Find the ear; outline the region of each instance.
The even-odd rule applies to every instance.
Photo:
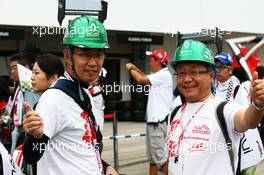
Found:
[[[49,83],[51,84],[59,78],[58,74],[56,74],[52,75],[49,79]]]
[[[215,77],[215,72],[214,71],[210,71],[209,75],[210,77],[211,82],[213,82]]]
[[[231,76],[232,74],[232,67],[227,69],[229,70],[229,73]]]
[[[69,56],[69,49],[65,48],[63,51],[64,59],[68,66],[69,65],[72,63],[70,55],[71,56],[70,54]]]

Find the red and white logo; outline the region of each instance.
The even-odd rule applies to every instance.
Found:
[[[209,135],[210,135],[210,130],[208,126],[204,124],[199,126],[194,126],[193,130],[192,128],[192,133],[194,134]]]

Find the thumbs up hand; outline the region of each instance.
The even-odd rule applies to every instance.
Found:
[[[26,133],[36,138],[41,138],[43,135],[43,121],[42,119],[37,112],[32,109],[32,108],[28,103],[24,102],[24,108],[26,111],[26,113],[23,118],[23,127]]]
[[[24,108],[26,111],[27,112],[33,111],[32,107],[26,102],[24,102],[23,106],[24,104]]]
[[[264,80],[260,79],[258,79],[258,73],[256,72],[254,72],[253,77],[251,83],[251,96],[252,100],[256,106],[260,108],[264,107]]]

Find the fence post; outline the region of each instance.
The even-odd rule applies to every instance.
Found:
[[[113,133],[114,139],[113,137],[114,156],[114,166],[116,171],[118,172],[119,163],[118,146],[118,139],[115,137],[118,135],[117,128],[117,118],[115,110],[113,113]]]

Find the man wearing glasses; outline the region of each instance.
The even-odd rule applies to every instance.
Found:
[[[26,104],[24,105],[27,112],[24,117],[23,127],[28,135],[23,146],[23,151],[24,157],[28,163],[37,163],[37,175],[52,174],[58,174],[103,175],[117,175],[117,172],[108,164],[101,159],[100,151],[100,147],[102,140],[101,132],[97,128],[97,124],[91,108],[91,100],[88,95],[88,83],[94,81],[98,76],[102,68],[105,56],[104,52],[108,45],[107,33],[102,23],[96,19],[89,16],[82,16],[70,21],[66,32],[63,41],[66,47],[63,52],[64,59],[66,62],[66,70],[63,76],[49,89],[43,93],[36,107],[36,111]],[[65,88],[57,88],[60,86]]]
[[[236,77],[232,76],[231,78],[232,70],[232,65],[233,63],[232,58],[229,53],[224,52],[218,53],[215,57],[216,66],[218,70],[218,74],[217,74],[216,78],[218,82],[217,82],[215,91],[215,95],[229,102],[229,101],[233,100],[237,91],[239,86],[239,82]]]
[[[217,121],[216,109],[223,100],[213,95],[211,87],[216,75],[216,68],[214,58],[210,49],[205,44],[198,41],[190,40],[185,40],[176,50],[175,60],[172,65],[175,70],[177,86],[180,93],[184,96],[185,100],[177,112],[169,116],[169,123],[167,131],[167,142],[169,166],[169,175],[177,175],[181,174],[188,175],[230,175],[235,173],[237,167],[239,143],[243,132],[251,128],[255,128],[261,120],[264,113],[264,81],[259,79],[257,72],[254,73],[251,85],[252,104],[246,108],[244,108],[235,103],[230,102],[225,105],[223,109],[223,115],[226,122],[228,134],[232,142],[233,162],[229,154],[230,146],[227,146],[225,138]]]

